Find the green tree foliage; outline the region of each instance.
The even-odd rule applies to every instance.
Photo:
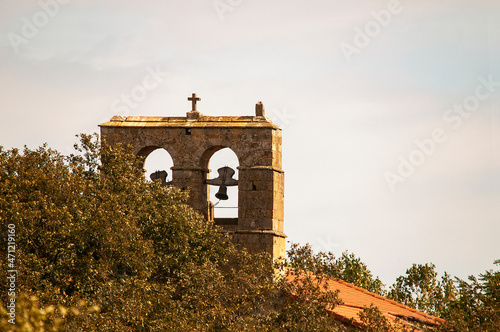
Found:
[[[89,307],[82,301],[76,306],[68,308],[60,305],[56,307],[51,305],[44,308],[39,308],[38,299],[34,296],[30,296],[29,300],[25,294],[17,299],[17,305],[16,324],[11,324],[7,319],[0,319],[0,331],[26,332],[30,331],[37,332],[57,332],[64,331],[66,325],[82,319],[87,315],[95,313],[99,311],[98,306],[93,306]],[[0,317],[4,317],[7,313],[4,307],[0,305]]]
[[[371,332],[391,332],[395,331],[404,332],[412,332],[416,330],[412,327],[406,326],[400,320],[396,320],[392,322],[390,322],[376,306],[370,305],[370,307],[364,307],[362,311],[358,315],[361,321],[364,330]]]
[[[321,281],[324,276],[339,278],[379,294],[384,294],[384,286],[378,278],[374,278],[364,263],[352,254],[344,253],[337,259],[330,252],[314,254],[311,247],[293,244],[280,276],[268,255],[251,255],[234,247],[226,234],[192,210],[186,203],[187,194],[173,187],[146,182],[139,166],[141,162],[126,147],[101,145],[97,136],[81,135],[74,155],[64,156],[45,145],[35,150],[0,150],[0,233],[7,234],[7,224],[15,225],[16,233],[15,269],[19,271],[17,280],[16,325],[10,324],[5,305],[7,301],[6,282],[0,287],[0,329],[7,331],[324,331],[343,331],[347,329],[326,312],[339,303],[336,293],[326,289]],[[490,271],[465,281],[457,279],[455,285],[447,274],[439,280],[432,264],[414,266],[391,287],[390,295],[393,299],[448,319],[449,325],[442,326],[442,330],[467,331],[500,331],[500,271]],[[368,307],[360,317],[375,332],[388,328],[380,312]],[[0,237],[0,256],[7,257],[7,238]],[[0,261],[0,279],[6,281],[6,259]]]
[[[317,283],[295,283],[277,275],[269,255],[250,255],[233,247],[227,235],[211,223],[206,221],[186,204],[187,195],[176,188],[146,182],[138,166],[141,162],[125,147],[100,145],[97,136],[81,135],[76,154],[65,157],[45,145],[35,150],[5,150],[0,147],[0,222],[2,235],[6,233],[8,223],[16,227],[16,268],[19,272],[17,283],[17,293],[38,296],[36,304],[18,299],[16,311],[20,315],[29,312],[26,320],[45,324],[46,328],[89,331],[303,331],[305,326],[322,326],[321,330],[337,331],[337,327],[325,310],[337,303],[334,294],[320,292]],[[53,314],[53,308],[77,308],[81,301],[88,303],[89,308],[99,308],[100,312],[68,319]],[[0,255],[6,257],[7,246],[3,237],[0,244]],[[6,264],[1,259],[0,278],[5,280]],[[3,325],[8,318],[4,307],[0,318]],[[6,304],[6,292],[1,291],[1,301]],[[16,322],[25,322],[17,315]]]
[[[413,266],[406,271],[406,275],[398,277],[395,283],[391,287],[387,297],[416,309],[433,315],[440,316],[445,315],[449,302],[455,299],[456,291],[453,281],[447,273],[442,276],[441,280],[438,279],[434,264],[413,264]]]
[[[326,314],[325,309],[333,309],[335,305],[340,304],[340,300],[337,297],[337,292],[330,290],[322,277],[314,274],[306,273],[302,270],[298,271],[291,269],[288,271],[289,283],[286,278],[281,280],[281,288],[284,295],[284,301],[280,311],[276,317],[278,327],[285,331],[344,331],[344,327],[335,320],[332,315]]]
[[[420,265],[415,263],[411,268],[406,271],[406,275],[398,277],[395,284],[391,286],[388,297],[424,312],[446,319],[447,323],[439,327],[441,331],[500,331],[500,271],[487,271],[478,278],[470,275],[467,282],[458,278],[452,279],[446,272],[439,281],[433,264]],[[495,264],[500,264],[497,260]]]
[[[321,274],[331,277],[338,278],[380,295],[385,295],[384,285],[378,277],[374,278],[371,272],[363,262],[352,253],[344,252],[337,260],[331,251],[327,253],[321,252],[315,254],[309,243],[303,246],[293,243],[288,253],[288,265],[294,268],[310,271],[315,274]]]
[[[15,224],[17,232],[16,270],[20,271],[18,283],[20,291],[37,295],[43,304],[74,305],[82,298],[99,304],[101,311],[97,325],[104,330],[116,324],[125,326],[123,330],[137,330],[151,309],[157,293],[170,293],[174,285],[164,280],[179,279],[186,271],[187,263],[216,262],[225,260],[224,246],[213,244],[225,242],[224,236],[184,204],[186,196],[177,189],[146,183],[138,170],[135,157],[120,147],[105,146],[100,149],[97,137],[83,136],[77,148],[80,153],[66,158],[50,148],[43,146],[36,150],[25,149],[21,155],[18,150],[0,151],[0,219],[2,225]],[[7,245],[2,245],[3,252]]]
[[[449,309],[444,318],[448,320],[449,324],[442,329],[461,332],[462,331],[500,331],[500,271],[489,270],[482,274],[477,278],[473,276],[469,276],[468,281],[462,280],[457,278],[456,281],[458,285],[458,294],[455,300],[451,301],[449,305]],[[495,264],[500,265],[500,260],[496,260]]]

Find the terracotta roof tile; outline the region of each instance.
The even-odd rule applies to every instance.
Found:
[[[361,325],[361,321],[358,315],[366,307],[374,306],[378,308],[385,317],[392,323],[399,318],[403,324],[416,328],[411,322],[416,322],[428,325],[438,325],[445,322],[443,319],[429,315],[404,305],[351,284],[339,279],[333,278],[326,278],[321,281],[326,282],[328,289],[334,291],[338,290],[338,296],[342,303],[329,311],[338,319],[342,321],[351,323],[355,325]],[[296,279],[298,275],[290,275],[287,277],[289,281]]]

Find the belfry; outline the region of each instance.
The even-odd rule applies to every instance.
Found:
[[[232,236],[236,244],[253,253],[263,251],[269,253],[275,259],[285,256],[285,240],[286,236],[283,232],[284,212],[284,173],[282,169],[282,130],[265,117],[264,105],[260,102],[256,104],[255,116],[205,116],[198,111],[196,102],[202,100],[193,93],[188,99],[192,104],[192,109],[183,117],[113,116],[111,120],[100,125],[102,139],[108,144],[122,143],[133,147],[133,153],[137,156],[147,157],[153,150],[164,148],[172,158],[172,185],[189,192],[189,204],[208,220],[212,220]],[[210,185],[220,185],[219,197],[224,197],[223,189],[228,185],[238,186],[238,218],[214,218],[214,205],[210,200]],[[238,170],[239,179],[231,179],[234,172],[231,168],[219,169],[219,179],[208,179],[210,158],[214,153],[223,148],[229,148],[236,154],[239,164]]]

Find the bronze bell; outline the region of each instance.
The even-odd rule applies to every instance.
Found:
[[[232,178],[236,172],[229,167],[226,166],[218,169],[219,176],[218,178],[205,180],[205,184],[214,185],[220,186],[218,191],[215,195],[216,198],[220,200],[228,200],[227,189],[228,186],[238,186],[238,181]]]
[[[218,192],[215,195],[216,198],[220,200],[228,200],[227,190],[227,186],[224,184],[222,184],[219,188]]]

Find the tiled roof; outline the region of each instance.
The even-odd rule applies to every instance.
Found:
[[[443,319],[432,316],[376,294],[336,278],[321,279],[327,284],[327,289],[333,291],[338,291],[338,298],[343,302],[328,311],[341,321],[352,324],[356,326],[362,326],[363,324],[358,314],[362,312],[364,308],[372,305],[378,308],[381,313],[393,324],[398,318],[401,324],[407,327],[411,327],[418,331],[418,324],[422,324],[428,326],[435,326],[446,322]],[[290,274],[287,278],[291,281],[297,278],[297,275]]]

